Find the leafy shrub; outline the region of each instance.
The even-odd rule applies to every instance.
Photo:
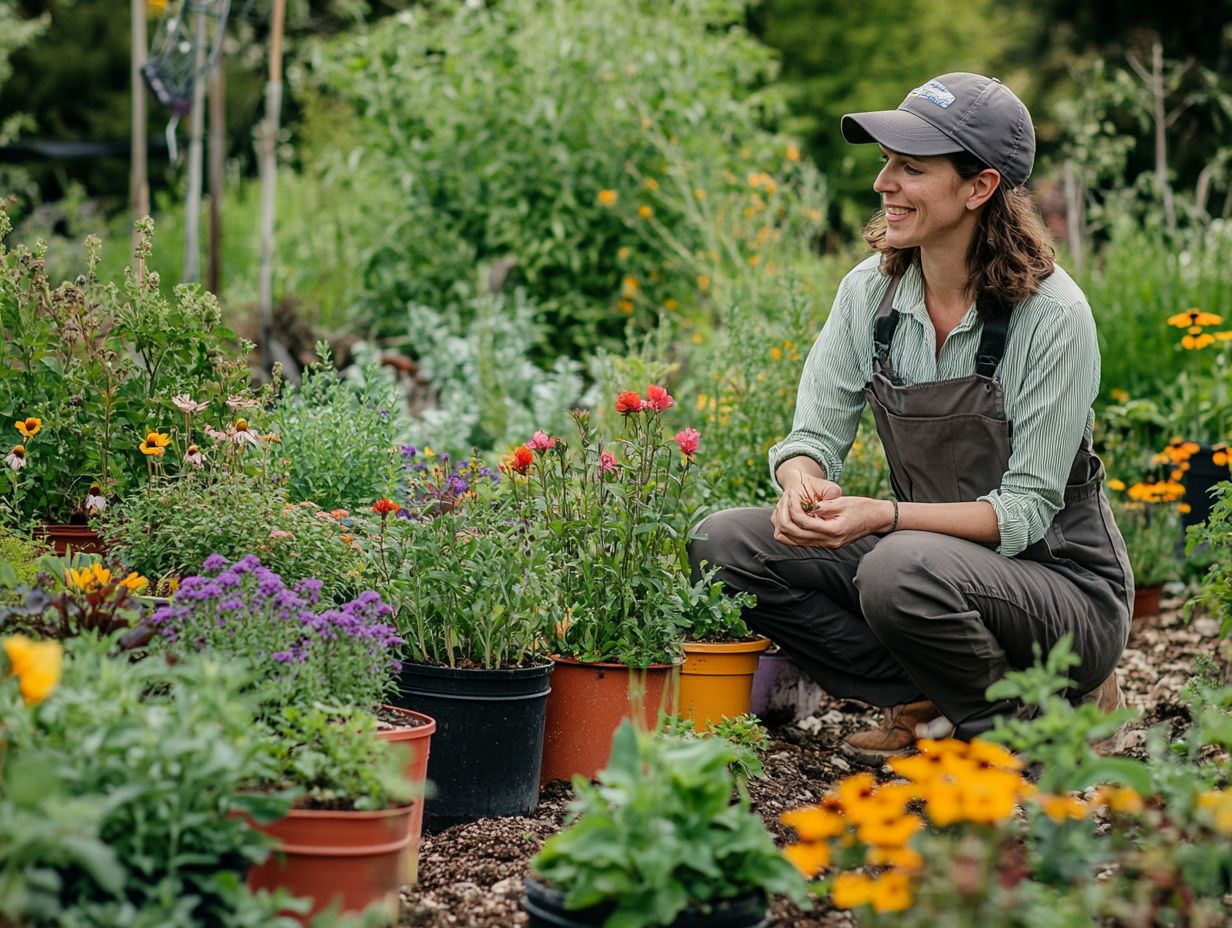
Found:
[[[1213,557],[1211,565],[1194,600],[1186,603],[1186,614],[1190,615],[1196,606],[1203,605],[1221,624],[1221,634],[1227,638],[1232,632],[1232,482],[1225,482],[1217,486],[1218,497],[1207,522],[1190,528],[1187,550],[1191,555],[1198,546],[1206,546]]]
[[[392,492],[399,465],[395,447],[400,425],[402,402],[390,383],[378,376],[374,366],[365,370],[358,386],[342,378],[329,364],[328,345],[318,345],[318,363],[306,369],[298,387],[287,386],[271,413],[280,426],[279,453],[286,461],[288,499],[294,502],[309,500],[327,509],[360,507]]]
[[[198,928],[202,925],[267,926],[294,922],[275,920],[273,900],[252,897],[244,885],[247,868],[267,855],[267,843],[234,814],[251,807],[238,788],[263,775],[268,763],[262,736],[254,726],[252,695],[243,693],[249,679],[241,666],[191,658],[172,665],[158,659],[132,663],[107,658],[107,641],[77,639],[69,643],[61,684],[47,701],[31,710],[19,704],[14,688],[0,686],[0,728],[4,738],[5,762],[0,771],[0,920],[24,924]],[[278,802],[265,799],[264,813],[277,813]]]
[[[33,540],[0,527],[0,586],[15,586],[19,584],[28,584],[32,582],[38,569],[37,562],[44,549],[42,545]]]

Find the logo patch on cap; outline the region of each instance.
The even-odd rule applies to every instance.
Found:
[[[938,80],[934,79],[912,90],[909,95],[921,97],[942,108],[948,108],[955,100],[955,96]]]

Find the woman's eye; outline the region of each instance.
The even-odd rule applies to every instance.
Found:
[[[921,170],[911,165],[907,164],[908,165],[904,165],[904,171],[911,175],[919,175],[923,173]]]

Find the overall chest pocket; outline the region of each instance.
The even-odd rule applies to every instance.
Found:
[[[1010,423],[1006,420],[973,413],[923,417],[897,415],[883,408],[881,413],[888,436],[894,447],[890,466],[897,469],[896,480],[911,501],[934,503],[971,502],[999,487],[1009,460],[1010,446]]]

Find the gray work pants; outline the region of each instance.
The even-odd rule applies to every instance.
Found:
[[[978,543],[930,532],[902,531],[885,537],[869,536],[840,549],[793,547],[774,541],[769,508],[741,508],[714,513],[702,522],[688,550],[695,573],[702,562],[719,567],[718,577],[732,590],[754,593],[758,603],[744,617],[754,630],[770,638],[830,694],[885,707],[928,697],[957,728],[958,736],[970,738],[992,727],[998,715],[1016,710],[1010,703],[989,704],[983,692],[1009,670],[1026,668],[1034,662],[1032,646],[1037,642],[1045,655],[1066,632],[1082,662],[1070,671],[1073,699],[1094,689],[1114,670],[1128,635],[1125,611],[1117,592],[1092,576],[1089,581],[1050,564],[1005,557]]]

